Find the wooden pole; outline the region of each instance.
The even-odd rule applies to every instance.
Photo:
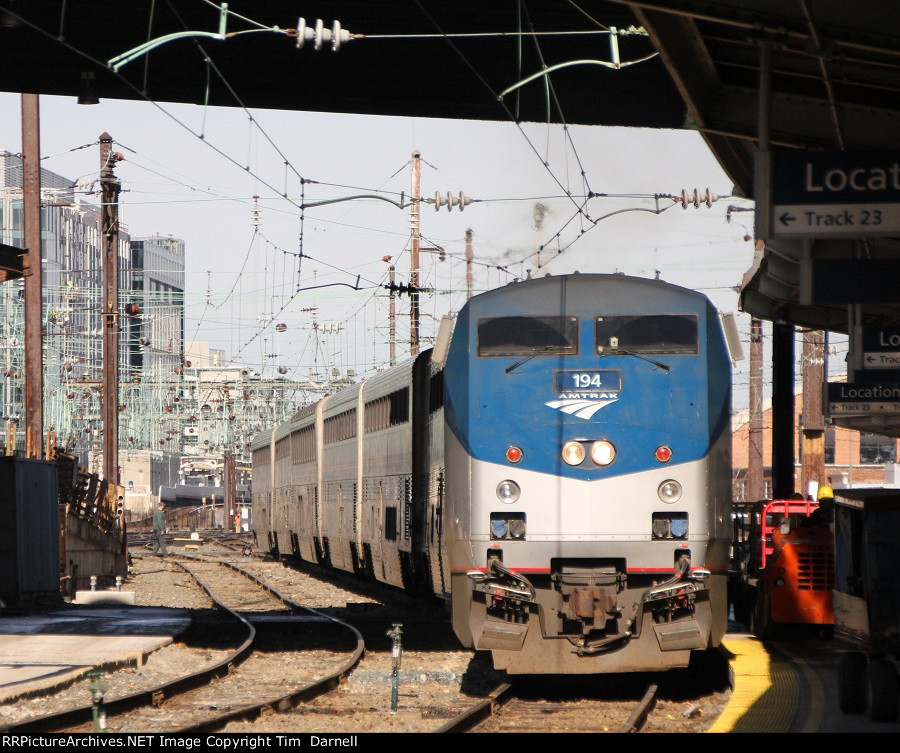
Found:
[[[118,198],[120,183],[112,172],[117,157],[112,150],[112,138],[107,132],[100,135],[100,183],[102,200],[101,213],[101,242],[103,290],[102,312],[103,318],[103,386],[101,395],[103,436],[103,475],[106,482],[119,484],[118,454],[119,400],[119,313],[118,308],[119,286],[118,229]]]
[[[23,170],[23,233],[24,245],[27,250],[27,271],[24,279],[25,359],[25,404],[26,456],[42,459],[43,407],[42,268],[41,191],[40,171],[39,106],[37,94],[22,94]]]

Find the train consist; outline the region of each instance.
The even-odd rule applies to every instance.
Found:
[[[718,313],[704,295],[663,282],[619,275],[575,274],[527,280],[472,297],[459,313],[447,348],[439,337],[435,348],[301,410],[289,421],[256,437],[253,444],[254,533],[260,546],[448,602],[455,633],[464,645],[492,652],[495,667],[516,674],[580,674],[661,670],[688,666],[692,653],[718,645],[726,630],[731,501],[730,415],[731,363]]]

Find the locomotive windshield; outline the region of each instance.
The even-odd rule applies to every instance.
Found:
[[[596,320],[596,349],[598,354],[610,354],[625,352],[636,354],[675,355],[698,355],[698,319],[696,315],[688,314],[653,314],[651,315],[638,315],[598,316]]]
[[[578,353],[578,321],[577,317],[559,316],[507,316],[481,318],[478,322],[478,356],[526,356],[542,354],[558,354],[573,355]]]

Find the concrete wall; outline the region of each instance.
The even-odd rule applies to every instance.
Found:
[[[179,481],[181,454],[151,452],[120,454],[121,482],[125,490],[124,498],[126,514],[130,520],[151,513],[157,501],[157,493],[160,487],[174,486]]]
[[[77,590],[89,590],[91,576],[97,576],[98,587],[102,587],[115,585],[116,576],[126,577],[127,573],[127,558],[122,539],[114,533],[105,533],[88,521],[69,514],[66,518],[65,539],[65,573],[62,591],[65,595],[73,596]]]

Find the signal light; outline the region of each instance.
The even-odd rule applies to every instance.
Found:
[[[671,448],[665,445],[663,445],[658,447],[655,451],[655,457],[659,462],[664,463],[668,462],[672,456],[672,452]]]
[[[523,451],[517,446],[512,445],[508,448],[506,452],[506,457],[508,461],[512,463],[516,463],[520,462],[523,456]]]

